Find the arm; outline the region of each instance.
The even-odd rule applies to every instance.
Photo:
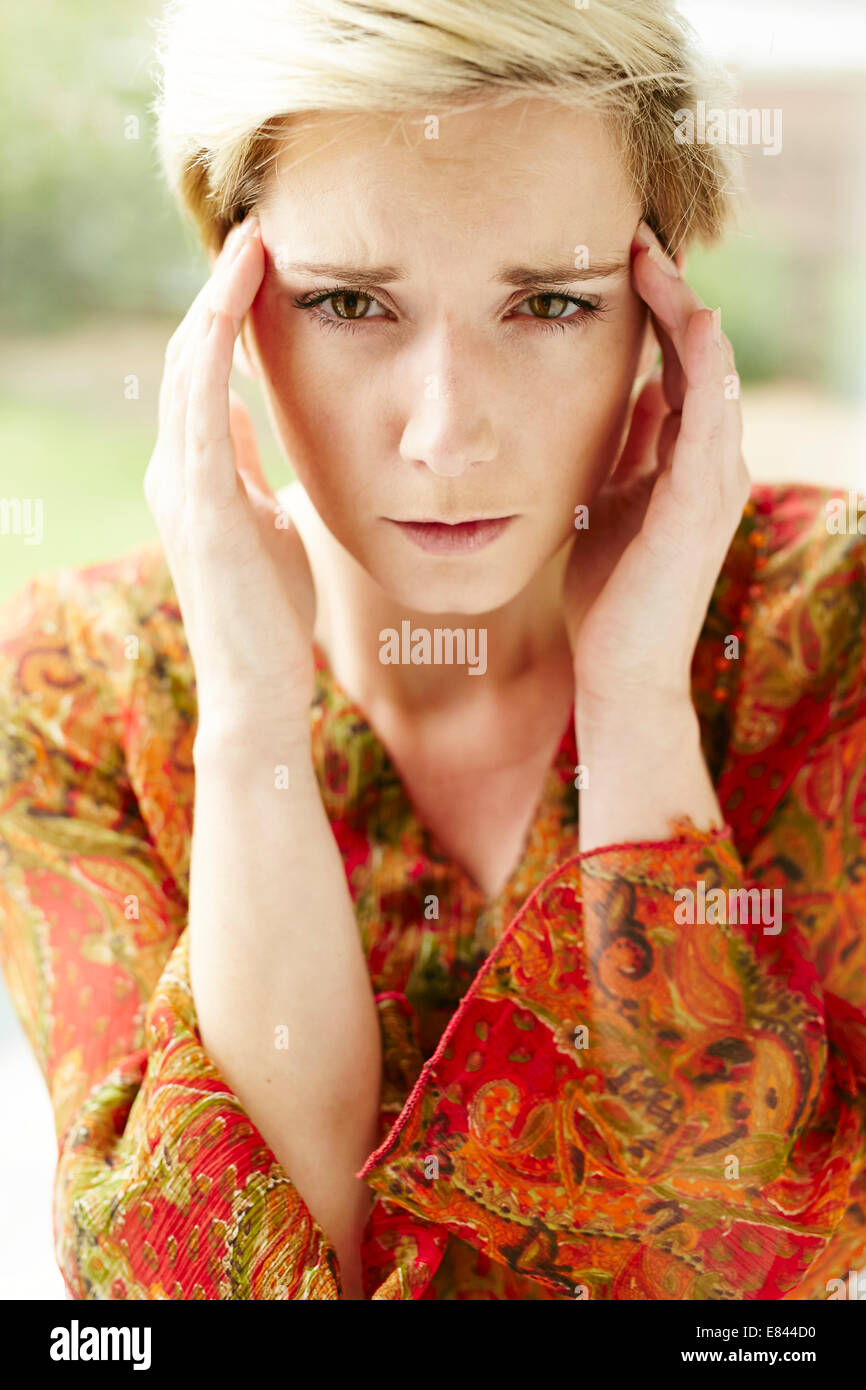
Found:
[[[0,611],[0,956],[11,998],[47,1083],[59,1142],[54,1192],[54,1250],[73,1299],[335,1300],[341,1295],[335,1246],[202,1043],[190,979],[186,852],[191,803],[177,795],[188,776],[189,690],[182,680],[165,682],[167,650],[153,640],[159,624],[149,621],[135,673],[125,655],[127,633],[143,634],[141,617],[159,611],[163,601],[133,557],[105,566],[35,579]],[[159,726],[127,766],[123,744],[139,740],[138,705],[125,706],[129,680],[158,691]],[[326,1029],[337,1033],[347,1002],[333,998]],[[281,896],[281,919],[287,926],[299,919],[288,893]],[[148,768],[172,764],[172,775],[148,778]],[[253,931],[249,901],[241,917],[248,937]],[[236,801],[225,816],[248,824]],[[145,821],[133,783],[148,795]]]
[[[354,1175],[376,1143],[382,1048],[378,1016],[340,855],[322,805],[308,738],[260,728],[238,729],[232,738],[199,733],[195,742],[196,790],[189,916],[191,978],[203,1044],[336,1247],[346,1297],[361,1297],[361,1236],[372,1194]],[[277,787],[276,764],[286,766],[288,786]],[[279,1028],[287,1029],[288,1047],[277,1044]]]
[[[322,806],[313,769],[309,725],[314,683],[312,639],[316,591],[303,545],[264,476],[250,420],[229,390],[234,342],[262,284],[267,254],[253,214],[227,237],[211,275],[169,343],[160,397],[159,434],[145,477],[145,492],[161,534],[193,659],[197,701],[195,820],[190,883],[190,968],[201,1035],[210,1054],[324,1226],[338,1253],[346,1292],[361,1297],[361,1238],[369,1197],[353,1172],[376,1136],[381,1067],[378,1017],[339,852]]]

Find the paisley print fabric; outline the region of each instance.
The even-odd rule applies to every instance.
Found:
[[[519,865],[494,901],[485,898],[420,821],[386,749],[362,710],[340,689],[318,647],[312,745],[321,794],[344,864],[382,1024],[383,1066],[379,1143],[361,1171],[374,1195],[363,1246],[365,1292],[373,1299],[825,1299],[829,1282],[866,1263],[866,537],[828,533],[826,504],[843,493],[818,487],[755,485],[713,593],[692,670],[705,757],[726,819],[724,830],[701,833],[684,817],[671,823],[669,839],[578,852],[573,718],[549,769]],[[190,983],[186,919],[194,785],[195,678],[163,550],[153,543],[106,564],[37,576],[0,614],[0,938],[5,979],[50,1092],[59,1147],[53,1213],[57,1261],[76,1299],[339,1299],[340,1268],[332,1245],[202,1046]],[[781,890],[779,930],[725,908],[689,925],[677,914],[683,888],[730,905],[738,890]]]

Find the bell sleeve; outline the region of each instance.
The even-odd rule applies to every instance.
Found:
[[[515,918],[466,994],[389,1136],[360,1172],[376,1193],[549,1288],[582,1299],[780,1299],[795,1289],[840,1225],[866,1163],[866,1017],[821,989],[788,905],[781,931],[724,920],[679,924],[680,889],[704,882],[708,896],[751,887],[729,833],[697,833],[683,820],[669,841],[607,847],[566,862],[539,887]]]
[[[202,1046],[190,987],[185,899],[148,834],[125,769],[123,713],[112,675],[123,667],[122,634],[100,630],[97,585],[84,585],[79,571],[32,580],[0,613],[0,956],[12,1000],[48,1087],[59,1142],[54,1198],[54,1250],[70,1296],[75,1299],[335,1299],[341,1296],[336,1252]]]

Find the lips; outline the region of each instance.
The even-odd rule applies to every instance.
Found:
[[[490,544],[501,535],[516,518],[512,516],[484,519],[474,519],[457,523],[448,523],[432,521],[412,521],[404,522],[389,520],[391,524],[399,528],[403,535],[417,546],[429,553],[452,555],[471,553]]]

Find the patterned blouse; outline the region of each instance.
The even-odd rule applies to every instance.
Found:
[[[312,751],[323,802],[342,856],[384,1037],[379,1143],[360,1172],[374,1195],[362,1247],[366,1296],[378,1299],[822,1299],[866,1257],[866,537],[834,531],[826,507],[838,489],[755,484],[715,588],[692,667],[705,758],[726,820],[724,830],[699,833],[686,817],[671,822],[668,840],[610,845],[579,855],[576,733],[569,719],[511,881],[489,902],[419,819],[386,748],[317,649]],[[177,601],[161,546],[151,543],[104,564],[39,575],[5,605],[0,616],[0,938],[6,982],[49,1089],[59,1145],[53,1204],[56,1258],[75,1299],[338,1299],[342,1294],[335,1248],[202,1046],[190,983],[186,921],[194,786],[195,680]],[[694,922],[683,920],[683,888],[691,891]]]

